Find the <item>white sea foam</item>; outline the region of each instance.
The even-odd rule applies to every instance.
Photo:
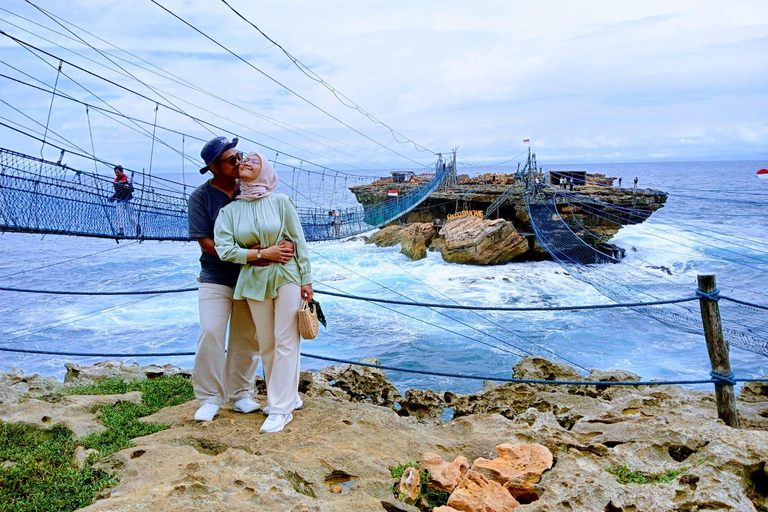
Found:
[[[631,310],[517,313],[452,311],[376,304],[318,295],[330,323],[315,341],[303,343],[302,351],[347,359],[375,356],[385,364],[441,371],[507,376],[520,354],[532,353],[553,357],[553,353],[587,368],[625,368],[648,378],[706,378],[710,367],[702,338],[678,332]],[[538,306],[611,302],[596,290],[572,277],[557,264],[549,261],[487,267],[447,264],[436,251],[414,263],[399,253],[399,247],[379,248],[359,241],[311,243],[316,289],[399,300],[480,305]],[[197,337],[197,300],[195,292],[160,296],[84,297],[37,295],[1,292],[0,311],[4,323],[0,340],[3,346],[85,352],[168,352],[193,351]],[[196,286],[199,250],[195,243],[144,243],[115,245],[115,241],[64,237],[7,234],[0,236],[0,286],[70,290],[166,289]],[[681,283],[692,295],[697,272],[716,271],[721,288],[735,296],[767,304],[765,288],[768,265],[727,251],[764,258],[767,247],[730,238],[728,243],[712,241],[703,230],[692,235],[675,222],[715,229],[711,208],[694,207],[702,200],[676,197],[673,192],[667,205],[644,224],[624,227],[612,241],[628,250],[624,264],[658,276],[660,282]],[[0,357],[0,371],[17,367],[29,372],[63,375],[63,364],[76,358],[5,354]],[[466,391],[479,388],[480,383],[442,378],[428,378],[394,372],[389,375],[402,387],[419,386]],[[738,375],[755,376],[768,373],[766,358],[734,348],[730,356]],[[631,166],[617,167],[628,183],[634,175],[674,192],[676,186],[690,186],[678,174],[642,173]],[[725,233],[768,241],[765,222],[721,225]],[[193,358],[162,357],[132,361],[180,364],[190,368]],[[753,205],[733,205],[728,213],[751,212]],[[327,363],[304,358],[303,367],[318,368]],[[93,255],[57,266],[58,261],[86,255]],[[690,176],[704,171],[688,163]]]

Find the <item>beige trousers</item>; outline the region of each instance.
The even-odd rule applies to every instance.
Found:
[[[207,283],[201,283],[199,287],[199,304],[200,330],[194,364],[193,379],[193,386],[196,398],[202,403],[225,404],[230,400],[237,400],[253,395],[256,370],[259,359],[259,348],[254,325],[247,303],[242,300],[232,300],[234,288],[223,285]],[[227,344],[227,325],[229,321],[229,339]]]
[[[287,414],[291,412],[298,391],[300,364],[300,343],[298,327],[298,312],[301,302],[301,288],[295,284],[286,284],[277,289],[277,296],[273,299],[264,299],[263,301],[247,300],[257,331],[267,389],[268,402],[270,413]]]

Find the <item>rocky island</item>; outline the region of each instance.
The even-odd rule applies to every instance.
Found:
[[[259,435],[263,414],[238,414],[226,406],[214,421],[200,424],[192,419],[197,404],[188,394],[169,404],[155,405],[165,381],[179,383],[189,391],[187,369],[106,362],[89,367],[69,364],[65,383],[15,371],[0,374],[0,508],[7,510],[45,510],[31,500],[62,498],[64,478],[54,478],[38,495],[24,497],[36,479],[51,478],[42,470],[25,479],[19,476],[39,462],[28,453],[38,447],[20,442],[22,429],[43,447],[54,438],[66,438],[68,448],[55,456],[70,479],[83,478],[89,490],[78,498],[83,511],[242,510],[310,512],[340,511],[413,512],[595,511],[729,511],[752,512],[768,510],[768,385],[750,382],[741,389],[737,403],[742,429],[733,429],[718,420],[712,392],[664,386],[537,385],[486,382],[482,390],[468,395],[417,389],[400,392],[380,369],[343,365],[302,373],[300,389],[305,405],[282,434]],[[615,381],[640,380],[631,372],[593,370],[585,377],[569,366],[530,356],[520,361],[511,372],[515,377],[552,380]],[[115,445],[114,438],[131,429],[126,421],[114,422],[115,411],[146,407],[144,415],[135,421],[144,432]],[[259,383],[257,400],[265,402],[263,382]],[[89,448],[98,437],[104,454]],[[125,392],[132,384],[143,391]]]
[[[403,254],[414,260],[426,257],[427,250],[438,250],[447,262],[485,265],[548,259],[550,255],[538,245],[526,208],[524,197],[525,184],[511,174],[484,174],[474,177],[459,174],[454,184],[441,186],[415,209],[403,216],[402,221],[384,227],[366,241],[381,246],[401,245]],[[667,193],[649,189],[638,190],[613,187],[615,178],[581,172],[573,190],[576,195],[556,200],[558,212],[567,220],[582,228],[577,234],[590,244],[600,244],[611,237],[624,225],[641,223],[666,203]],[[363,206],[387,200],[389,192],[395,190],[402,194],[427,181],[432,176],[416,175],[406,182],[399,182],[393,178],[382,178],[371,183],[349,188]],[[600,211],[610,210],[611,206],[631,208],[634,214],[617,216],[613,214],[600,215]],[[583,205],[584,197],[606,206],[593,204]],[[543,189],[544,193],[557,191],[556,184]],[[461,215],[464,211],[478,214]]]

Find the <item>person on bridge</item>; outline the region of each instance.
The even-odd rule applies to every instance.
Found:
[[[138,224],[137,218],[130,202],[133,197],[133,186],[128,176],[124,173],[124,169],[120,164],[114,167],[115,178],[113,181],[114,193],[109,199],[110,202],[115,201],[116,218],[118,229],[118,236],[125,236],[127,226],[136,226],[136,235],[140,236],[140,228]]]
[[[234,289],[240,270],[240,265],[222,261],[214,248],[214,223],[223,207],[232,202],[238,191],[238,182],[241,154],[236,151],[237,137],[231,142],[224,137],[216,137],[204,145],[201,156],[206,165],[200,170],[201,174],[211,172],[214,177],[193,191],[188,200],[189,222],[189,238],[197,240],[201,248],[198,302],[199,300],[200,329],[193,369],[193,388],[200,405],[194,416],[196,421],[211,421],[218,413],[220,406],[234,400],[233,410],[247,414],[260,409],[260,405],[253,400],[254,385],[259,356],[259,348],[254,324],[247,303],[243,300],[233,300]],[[269,253],[263,258],[264,262],[254,264],[269,265]],[[227,326],[229,322],[229,334],[227,343]],[[292,252],[292,244],[285,242]],[[273,254],[273,262],[278,258]]]
[[[309,250],[296,209],[288,195],[273,193],[279,181],[271,162],[256,153],[249,153],[240,166],[241,192],[237,200],[222,208],[214,226],[215,248],[222,260],[243,265],[239,273],[234,293],[234,299],[246,299],[256,326],[267,388],[267,419],[259,430],[262,434],[280,432],[293,418],[292,411],[302,406],[298,393],[300,361],[300,341],[298,325],[298,313],[302,300],[310,301],[313,296],[312,279]],[[250,263],[262,260],[270,250],[269,258],[281,264],[261,268]],[[290,251],[280,249],[278,243],[285,238],[295,244],[295,255]],[[259,243],[261,249],[252,249]]]

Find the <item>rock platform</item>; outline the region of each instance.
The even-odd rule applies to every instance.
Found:
[[[418,511],[394,495],[390,466],[423,460],[425,453],[445,475],[472,467],[472,479],[461,485],[470,490],[496,474],[506,474],[493,459],[507,459],[515,464],[529,456],[520,453],[516,445],[542,445],[553,459],[543,452],[538,459],[542,479],[519,476],[522,488],[502,487],[528,503],[503,506],[518,511],[690,511],[709,510],[768,511],[768,386],[751,384],[742,389],[737,403],[743,429],[732,429],[717,420],[713,394],[674,386],[652,387],[540,386],[486,383],[482,392],[466,395],[426,390],[408,390],[401,394],[379,369],[340,365],[302,374],[300,391],[305,405],[281,434],[259,435],[258,429],[265,417],[260,413],[242,415],[225,406],[212,423],[197,423],[192,418],[197,404],[193,401],[164,409],[142,420],[172,424],[169,429],[134,440],[136,446],[104,458],[98,466],[115,473],[120,483],[102,493],[86,511],[193,510],[328,511]],[[136,396],[78,397],[79,403],[67,404],[56,415],[46,414],[39,398],[61,392],[61,388],[112,376],[143,378],[180,372],[174,367],[145,367],[114,363],[76,368],[65,384],[16,371],[0,374],[0,420],[29,423],[45,429],[57,423],[79,425],[81,434],[100,428],[85,404],[108,400],[136,400]],[[596,380],[638,379],[630,372],[595,370],[586,378],[568,366],[537,358],[525,358],[513,370],[515,377]],[[673,470],[681,470],[668,484],[621,484],[609,470],[624,466],[632,471],[652,474]],[[447,510],[467,510],[458,496]],[[453,471],[435,458],[455,462]],[[439,419],[452,410],[450,422]]]

